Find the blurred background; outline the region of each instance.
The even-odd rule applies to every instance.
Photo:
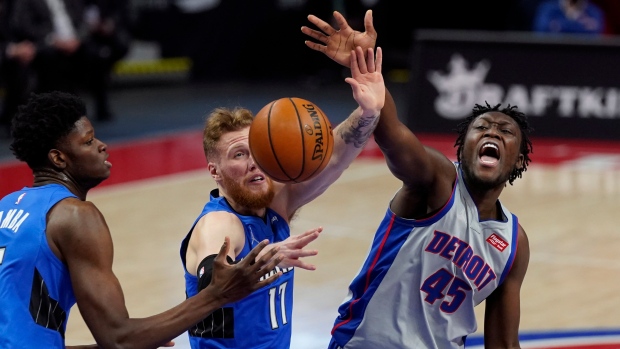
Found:
[[[620,320],[616,315],[620,300],[613,281],[620,275],[620,267],[614,253],[620,246],[613,218],[620,206],[620,9],[619,0],[394,1],[375,0],[0,0],[0,196],[32,183],[30,170],[11,156],[9,125],[13,114],[32,91],[63,90],[79,94],[87,101],[89,117],[96,127],[97,137],[108,143],[114,168],[111,178],[94,191],[91,199],[99,204],[112,229],[118,253],[115,260],[132,315],[146,316],[184,299],[177,247],[213,185],[205,173],[200,134],[206,113],[219,106],[244,106],[256,112],[270,101],[286,96],[306,98],[319,106],[336,125],[357,106],[344,79],[349,72],[303,44],[307,38],[300,30],[311,13],[333,24],[333,10],[343,13],[353,28],[362,31],[365,11],[372,8],[379,46],[383,47],[385,82],[395,98],[402,120],[427,142],[452,157],[455,125],[478,103],[502,103],[516,105],[529,116],[534,130],[533,168],[523,176],[528,179],[508,192],[526,193],[525,202],[506,195],[527,219],[533,247],[532,280],[525,286],[524,330],[546,329],[556,337],[567,337],[563,330],[587,329],[588,335],[602,329],[617,339]],[[380,217],[347,235],[356,247],[344,263],[319,258],[317,263],[330,272],[309,275],[300,273],[296,313],[300,325],[294,335],[294,348],[324,348],[336,309],[360,263]],[[368,190],[368,181],[380,187],[382,196],[370,196],[379,207],[359,207],[338,217],[352,222],[371,211],[380,215],[398,184],[391,181],[380,153],[371,141],[348,176],[339,183],[344,193],[330,189],[324,198],[299,217],[297,233],[315,224],[326,224],[325,205],[334,205],[333,211],[343,210],[342,197]],[[68,331],[68,344],[89,342],[88,332],[75,309],[74,336]],[[154,252],[142,255],[134,253],[147,240],[170,270],[170,276],[148,261]],[[345,255],[333,247],[351,244],[350,240],[324,242],[325,256]],[[558,205],[567,205],[553,212],[553,220],[539,217]],[[145,223],[167,217],[158,229]],[[549,275],[555,275],[556,286],[539,288],[548,283]],[[154,300],[144,301],[146,289],[151,289]],[[603,348],[620,348],[620,339]],[[171,203],[183,213],[171,215]],[[312,288],[325,279],[332,285]],[[169,284],[157,294],[154,285]],[[149,234],[165,227],[160,236]],[[359,180],[366,185],[350,187]],[[350,202],[365,202],[364,196]],[[554,304],[554,295],[563,301]],[[333,229],[349,224],[340,222]]]
[[[352,27],[363,31],[363,17],[367,9],[373,10],[379,45],[384,49],[384,73],[390,90],[396,94],[403,119],[419,132],[451,133],[455,121],[467,114],[474,103],[510,102],[534,117],[537,136],[617,140],[620,115],[619,68],[620,1],[614,0],[518,0],[465,2],[452,0],[415,2],[409,5],[382,0],[71,0],[0,0],[0,68],[0,159],[13,157],[8,150],[10,118],[31,92],[59,89],[81,94],[88,101],[90,118],[100,124],[108,142],[137,133],[143,134],[176,128],[195,127],[201,123],[201,117],[217,104],[239,104],[239,90],[262,92],[264,97],[242,103],[256,111],[271,100],[288,95],[320,96],[316,103],[328,109],[333,124],[341,121],[348,113],[331,105],[345,103],[347,109],[354,107],[343,80],[349,72],[320,54],[303,45],[307,37],[299,30],[302,25],[313,26],[306,20],[309,13],[333,23],[332,11],[337,10],[344,14]],[[326,92],[334,88],[345,93],[341,98]],[[50,10],[49,2],[59,5]]]

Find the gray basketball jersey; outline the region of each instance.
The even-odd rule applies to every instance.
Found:
[[[451,198],[441,210],[432,217],[419,220],[411,220],[398,217],[388,208],[385,217],[377,231],[369,254],[360,272],[350,285],[348,297],[340,307],[332,332],[331,348],[341,347],[346,349],[365,348],[463,348],[466,336],[477,330],[474,308],[494,291],[503,280],[510,269],[515,256],[518,233],[517,218],[498,202],[503,214],[503,220],[480,221],[477,209],[462,179],[460,168],[457,163],[457,177]]]

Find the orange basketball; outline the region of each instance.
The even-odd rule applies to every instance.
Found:
[[[274,180],[282,183],[303,182],[317,175],[325,168],[331,157],[333,149],[333,136],[331,124],[321,109],[312,102],[299,98],[282,98],[271,102],[265,106],[256,114],[249,131],[249,145],[254,161],[263,172]]]

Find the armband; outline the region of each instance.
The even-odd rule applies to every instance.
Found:
[[[201,261],[197,269],[198,287],[198,292],[205,288],[210,284],[212,276],[214,259],[218,256],[215,254],[206,257]],[[230,256],[225,256],[229,264],[234,264],[237,263],[231,259]]]

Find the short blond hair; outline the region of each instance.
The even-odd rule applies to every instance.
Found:
[[[248,109],[240,107],[228,108],[220,107],[213,110],[207,117],[203,131],[203,148],[207,161],[212,160],[218,160],[219,156],[217,144],[222,136],[227,133],[240,130],[251,125],[254,118],[253,113]]]

